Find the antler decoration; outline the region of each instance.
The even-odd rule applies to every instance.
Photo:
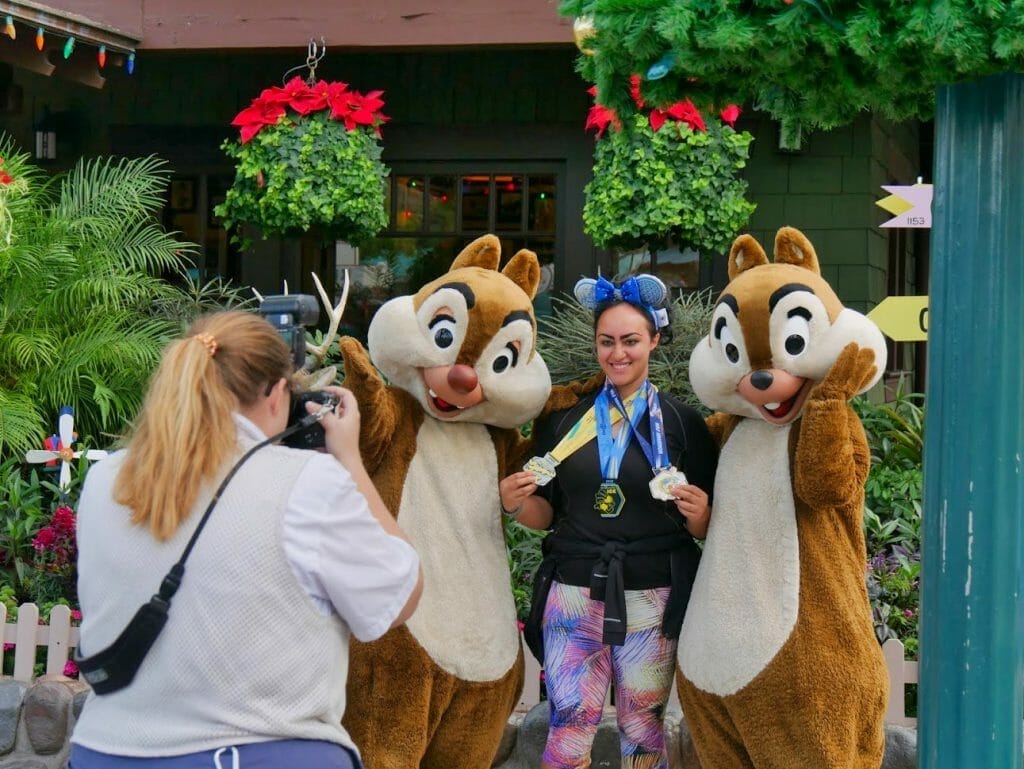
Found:
[[[313,355],[318,362],[322,362],[331,346],[337,338],[338,327],[347,302],[350,284],[348,270],[344,270],[342,293],[338,304],[332,308],[331,303],[316,273],[312,273],[312,277],[317,289],[320,299],[330,318],[329,326],[321,345],[313,345],[307,341],[307,351]]]

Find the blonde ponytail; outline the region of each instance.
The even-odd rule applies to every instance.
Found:
[[[146,525],[157,540],[169,539],[194,507],[201,485],[218,480],[226,471],[226,463],[239,452],[232,414],[242,406],[250,406],[276,382],[291,373],[291,352],[271,325],[256,314],[229,310],[197,319],[184,338],[169,344],[153,376],[127,446],[127,455],[116,482],[115,501],[132,509],[132,523]]]

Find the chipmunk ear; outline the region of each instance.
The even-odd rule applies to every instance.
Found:
[[[730,250],[728,264],[728,275],[731,281],[741,273],[758,266],[768,264],[767,254],[757,240],[747,233],[735,239]]]
[[[538,258],[533,251],[526,249],[520,249],[500,272],[511,280],[523,290],[531,300],[535,297],[540,280],[540,267]]]
[[[476,267],[493,270],[497,270],[500,260],[500,240],[492,234],[486,234],[471,242],[460,252],[450,267],[450,271],[466,267]]]
[[[792,227],[783,227],[778,230],[775,240],[774,253],[776,263],[784,263],[808,269],[815,274],[820,275],[820,266],[814,247],[802,232]]]

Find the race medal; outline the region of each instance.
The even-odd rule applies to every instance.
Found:
[[[671,501],[675,499],[669,490],[671,486],[687,484],[687,480],[685,474],[673,466],[669,466],[660,470],[654,478],[649,482],[649,487],[653,498],[666,501]]]
[[[524,466],[524,470],[530,472],[534,475],[534,482],[539,486],[544,486],[554,479],[556,472],[556,467],[560,463],[549,453],[542,456],[535,456],[528,461]]]
[[[625,498],[622,490],[617,483],[610,481],[605,481],[600,485],[595,497],[595,510],[604,518],[613,518],[619,516],[625,503]]]

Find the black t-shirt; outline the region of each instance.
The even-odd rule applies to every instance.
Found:
[[[593,439],[565,459],[558,467],[555,479],[536,493],[551,502],[554,512],[552,539],[556,541],[578,541],[601,543],[609,541],[630,542],[685,531],[685,521],[673,502],[656,500],[650,495],[649,482],[655,475],[634,436],[628,445],[617,481],[626,498],[620,516],[605,519],[594,509],[595,496],[602,481],[597,440]],[[685,473],[689,483],[699,486],[711,497],[719,452],[700,414],[668,394],[659,393],[669,456],[673,464]],[[649,555],[634,555],[625,559],[623,572],[626,589],[645,589],[671,585],[670,558],[668,552]],[[593,405],[598,393],[594,393],[569,409],[553,413],[536,425],[535,439],[536,453],[541,455],[552,450],[560,440]],[[564,584],[590,586],[593,558],[564,559],[559,561],[556,579]],[[649,416],[645,413],[638,426],[639,433],[650,440]],[[699,549],[692,539],[686,538],[686,547],[693,549],[693,558],[699,557]]]

